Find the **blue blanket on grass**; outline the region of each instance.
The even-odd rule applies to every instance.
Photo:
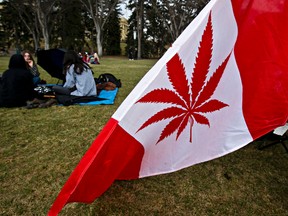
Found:
[[[118,92],[118,88],[115,88],[117,89],[106,91],[108,90],[101,90],[98,96],[98,97],[103,99],[104,100],[92,101],[84,103],[76,103],[83,106],[91,105],[89,106],[100,105],[110,105],[114,104],[115,99]]]
[[[99,93],[98,97],[100,100],[93,101],[87,102],[75,103],[75,104],[83,106],[105,105],[110,105],[114,104],[115,99],[118,92],[118,88],[117,88],[113,90],[101,90]],[[40,86],[47,87],[51,87],[56,85],[58,84],[43,84],[41,85],[37,85]]]

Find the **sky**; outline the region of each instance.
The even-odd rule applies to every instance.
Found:
[[[120,4],[121,11],[123,15],[127,20],[131,14],[131,11],[126,8],[126,5],[128,1],[126,0],[125,3]]]

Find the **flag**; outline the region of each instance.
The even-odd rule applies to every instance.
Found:
[[[106,191],[115,180],[134,179],[173,172],[187,167],[225,155],[238,149],[287,122],[288,114],[288,1],[272,0],[211,0],[201,12],[177,39],[158,62],[153,66],[123,102],[104,127],[74,170],[57,197],[48,214],[57,215],[67,203],[74,202],[90,203]]]

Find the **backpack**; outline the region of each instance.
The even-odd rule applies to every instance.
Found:
[[[121,80],[116,78],[113,74],[107,73],[102,73],[104,74],[100,74],[98,78],[95,78],[96,85],[97,84],[101,84],[105,83],[110,82],[114,83],[116,86],[116,87],[120,88],[122,85]]]

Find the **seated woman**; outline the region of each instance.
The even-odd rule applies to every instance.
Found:
[[[67,51],[64,56],[63,64],[64,66],[64,71],[66,78],[66,80],[63,86],[53,86],[53,89],[56,94],[79,96],[97,96],[97,90],[92,71],[88,64],[83,61],[78,55],[75,51]]]
[[[9,63],[9,69],[4,72],[2,76],[0,88],[0,107],[17,107],[26,106],[27,101],[31,101],[37,97],[37,93],[34,90],[33,77],[29,70],[26,68],[26,64],[23,56],[19,54],[15,54],[11,56]]]
[[[91,59],[90,63],[93,64],[100,64],[100,62],[98,54],[95,52],[94,52],[93,56],[89,59]]]
[[[36,87],[37,84],[46,83],[46,81],[40,79],[40,74],[38,70],[38,68],[34,60],[30,51],[26,50],[23,51],[23,56],[26,62],[26,66],[30,71],[33,76],[33,82]]]
[[[85,52],[83,56],[82,57],[83,62],[88,63],[90,62],[90,57],[88,53],[89,52]]]

